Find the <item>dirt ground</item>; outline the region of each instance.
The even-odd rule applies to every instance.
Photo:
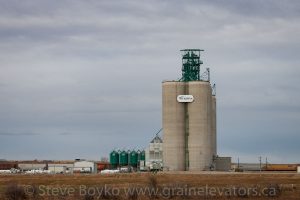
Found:
[[[168,199],[264,199],[296,199],[300,200],[300,174],[294,173],[227,173],[205,172],[194,173],[184,172],[174,172],[172,173],[157,173],[159,174],[144,173],[92,175],[88,174],[62,175],[0,175],[0,199],[54,199],[64,199],[68,200],[75,199]]]

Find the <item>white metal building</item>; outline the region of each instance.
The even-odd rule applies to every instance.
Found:
[[[161,138],[157,135],[152,139],[152,140],[149,145],[149,147],[145,149],[145,158],[146,166],[150,168],[154,163],[160,165],[162,168],[163,164],[163,142]]]
[[[87,173],[97,173],[97,167],[95,162],[89,161],[76,161],[74,164],[74,168],[73,170],[74,172]]]
[[[22,172],[23,171],[38,170],[42,170],[46,168],[46,163],[19,163],[18,166]]]
[[[54,174],[58,174],[63,173],[63,174],[67,173],[71,173],[73,172],[74,164],[70,163],[54,163],[56,164],[50,163],[52,164],[48,164],[48,169],[50,172],[50,173]]]

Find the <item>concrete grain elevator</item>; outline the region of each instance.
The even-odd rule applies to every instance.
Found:
[[[196,49],[185,49],[180,51],[182,52],[182,78],[177,81],[164,81],[162,84],[162,103],[163,107],[162,111],[163,121],[163,154],[164,168],[171,171],[193,171],[208,170],[213,168],[213,158],[217,155],[216,142],[216,98],[210,83],[210,73],[208,67],[204,73],[200,75],[200,65],[204,63],[200,59],[200,53],[204,50]]]

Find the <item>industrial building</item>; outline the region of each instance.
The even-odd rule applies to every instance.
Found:
[[[80,161],[75,161],[74,163],[73,172],[76,173],[97,173],[97,163],[93,162],[94,161],[78,160]]]
[[[164,169],[175,171],[189,171],[208,170],[213,167],[213,157],[217,155],[216,132],[216,98],[210,83],[210,72],[208,68],[201,76],[200,71],[200,65],[204,63],[200,59],[200,49],[185,49],[180,51],[182,52],[182,78],[177,81],[164,81],[162,84],[162,100],[163,142],[163,157]]]
[[[216,171],[230,171],[232,166],[230,165],[232,164],[231,161],[231,157],[224,157],[214,156],[213,161],[214,168],[212,168]]]
[[[182,79],[175,81],[164,81],[162,84],[162,121],[163,127],[159,132],[163,129],[163,139],[156,135],[144,152],[145,154],[144,159],[137,159],[140,170],[149,169],[155,165],[155,168],[162,168],[166,170],[177,171],[221,170],[229,170],[231,165],[231,158],[222,158],[217,156],[217,146],[216,142],[217,138],[216,121],[216,106],[215,85],[210,85],[210,72],[209,67],[200,75],[200,65],[204,63],[200,59],[200,49],[185,49],[180,51],[182,52]],[[130,162],[131,157],[136,157],[136,153],[132,156],[130,151],[112,151],[110,154],[110,163],[113,169],[124,166],[132,166],[137,167],[136,162]]]
[[[148,169],[153,170],[159,170],[163,168],[163,142],[161,138],[160,138],[157,133],[156,135],[151,141],[148,148],[145,149],[145,164]]]
[[[36,162],[29,162],[19,163],[18,166],[21,171],[39,170],[43,170],[46,169],[46,165],[48,165],[44,162],[38,162],[34,161]]]
[[[12,169],[17,169],[21,173],[30,173],[34,174],[37,173],[58,174],[62,174],[85,173],[96,173],[99,171],[110,168],[109,167],[109,163],[108,162],[100,161],[97,162],[93,161],[88,161],[81,159],[77,159],[74,161],[61,161],[43,160],[39,160],[17,161],[4,161],[0,162],[0,171],[3,170],[10,170],[15,171]]]
[[[111,151],[110,156],[110,163],[111,169],[123,169],[127,168],[130,171],[140,171],[157,170],[161,170],[163,167],[163,142],[161,138],[158,134],[163,130],[161,128],[158,133],[155,136],[150,142],[148,147],[141,151],[142,150],[115,150]],[[125,170],[120,170],[123,171]]]
[[[50,173],[55,174],[64,174],[71,173],[69,174],[73,173],[73,169],[74,165],[73,163],[51,163],[49,164],[48,165],[48,171],[49,169]]]

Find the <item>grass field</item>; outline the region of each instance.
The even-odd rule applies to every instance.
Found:
[[[220,173],[204,172],[202,173],[160,173],[156,174],[146,173],[119,174],[97,175],[84,175],[80,174],[76,175],[0,175],[0,199],[65,199],[138,199],[245,199],[300,199],[300,174],[292,173]]]

